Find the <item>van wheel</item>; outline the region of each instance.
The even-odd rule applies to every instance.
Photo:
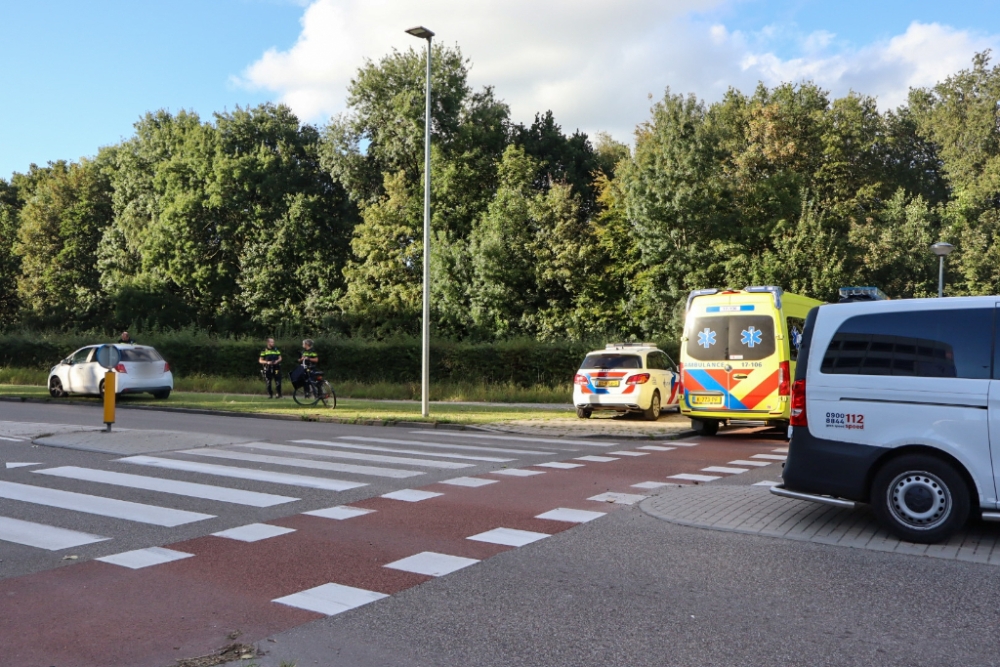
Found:
[[[643,419],[647,421],[657,421],[660,415],[661,409],[661,398],[658,390],[654,391],[649,409],[643,411]]]
[[[871,500],[876,517],[884,528],[897,537],[906,541],[929,544],[945,540],[966,524],[970,511],[970,493],[966,482],[953,466],[936,457],[916,454],[900,456],[886,463],[877,473],[872,483]]]
[[[577,417],[581,419],[589,419],[593,412],[589,409],[581,408],[577,408],[576,411]]]
[[[701,419],[692,419],[691,422],[692,428],[698,435],[707,436],[713,436],[718,432],[719,426],[719,420]]]

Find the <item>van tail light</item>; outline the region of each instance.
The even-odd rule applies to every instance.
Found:
[[[643,373],[630,376],[626,381],[626,385],[633,385],[644,384],[649,381],[651,375],[647,373]]]
[[[803,379],[794,381],[791,388],[790,425],[803,427],[808,426],[806,406],[806,381]]]
[[[791,383],[790,378],[790,365],[789,361],[781,361],[779,365],[779,396],[790,396],[790,387]]]
[[[586,377],[581,374],[576,374],[574,378],[574,384],[580,386],[587,386],[588,382]]]
[[[163,371],[164,373],[169,372],[171,371],[170,366],[168,362],[164,362],[164,366]]]
[[[127,370],[123,363],[119,363],[115,368],[115,372],[123,374],[127,374]]]

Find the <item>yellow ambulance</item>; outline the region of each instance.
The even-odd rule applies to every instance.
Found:
[[[741,290],[706,289],[693,291],[688,297],[685,326],[680,351],[682,393],[680,403],[681,413],[691,418],[693,428],[701,435],[714,435],[721,424],[731,421],[753,421],[775,426],[786,426],[790,417],[789,395],[805,319],[811,308],[821,305],[822,301],[787,293],[777,286],[753,286]]]

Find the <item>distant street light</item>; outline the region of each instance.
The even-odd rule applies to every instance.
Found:
[[[425,116],[425,147],[424,219],[423,284],[422,349],[422,414],[425,418],[429,416],[430,334],[430,212],[431,182],[431,75],[432,39],[435,33],[424,27],[418,26],[405,31],[411,35],[427,41],[426,69]]]
[[[944,277],[944,263],[945,257],[951,253],[954,249],[954,245],[944,242],[939,242],[930,246],[931,250],[939,259],[939,283],[938,296],[939,298],[943,297]]]

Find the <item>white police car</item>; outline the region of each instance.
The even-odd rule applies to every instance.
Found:
[[[605,349],[588,353],[574,379],[573,401],[579,418],[589,418],[594,411],[613,411],[618,413],[639,412],[648,420],[656,420],[663,408],[677,406],[679,379],[676,365],[668,355],[651,343],[615,343],[607,345]]]
[[[120,351],[120,361],[115,368],[116,376],[116,394],[151,393],[156,399],[167,399],[173,388],[173,377],[169,365],[154,348],[141,345],[119,344],[114,346]],[[51,369],[48,379],[49,394],[58,397],[74,394],[103,395],[105,369],[97,362],[96,354],[101,345],[94,345],[79,349]]]

